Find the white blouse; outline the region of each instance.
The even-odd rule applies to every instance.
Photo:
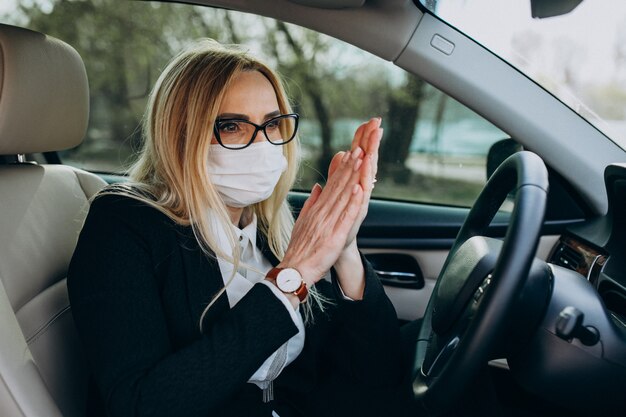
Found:
[[[218,257],[218,263],[226,289],[229,304],[231,308],[256,284],[268,286],[275,295],[284,305],[299,331],[275,352],[267,358],[261,366],[250,378],[248,382],[253,383],[263,389],[268,387],[269,383],[279,375],[285,367],[295,360],[302,350],[304,345],[305,335],[304,323],[298,309],[295,310],[286,295],[270,282],[264,279],[266,274],[273,267],[256,246],[257,222],[256,214],[252,214],[252,218],[249,224],[242,229],[232,226],[242,248],[241,262],[255,269],[253,270],[240,267],[232,281],[226,285],[231,276],[233,269],[233,264]],[[232,256],[232,251],[224,228],[214,215],[211,215],[213,229],[216,234],[218,244],[221,250],[227,254]]]

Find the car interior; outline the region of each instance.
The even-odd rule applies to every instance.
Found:
[[[60,150],[77,145],[83,139],[88,119],[88,89],[86,73],[82,60],[73,48],[63,42],[29,30],[0,24],[0,49],[2,53],[2,87],[0,99],[0,153],[8,156],[0,166],[0,189],[3,194],[0,226],[1,246],[0,274],[2,282],[0,289],[0,411],[4,416],[83,416],[87,373],[71,315],[65,282],[65,276],[88,205],[88,200],[106,183],[98,176],[69,166],[40,164],[15,156]]]
[[[626,415],[623,387],[626,382],[626,281],[621,254],[625,248],[626,152],[605,137],[551,94],[477,42],[432,14],[419,1],[391,0],[194,0],[194,4],[241,11],[303,26],[345,41],[415,74],[491,121],[510,136],[490,148],[485,175],[490,180],[472,208],[373,199],[358,238],[360,248],[374,266],[397,312],[410,359],[406,364],[417,415],[446,415],[601,416]],[[62,40],[15,25],[0,24],[0,257],[0,416],[84,416],[89,372],[83,360],[65,285],[66,272],[91,199],[105,184],[124,180],[122,176],[97,174],[63,164],[56,153],[81,144],[89,124],[89,77],[79,53]],[[296,190],[289,195],[296,214],[309,194]],[[516,277],[492,284],[491,275]],[[433,318],[435,305],[449,312]],[[500,210],[508,200],[513,210]]]

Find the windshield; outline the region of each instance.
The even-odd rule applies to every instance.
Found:
[[[530,0],[503,1],[499,0],[422,0],[425,6],[442,19],[459,29],[507,61],[554,95],[626,150],[626,2],[611,0],[585,0],[572,11],[564,15],[545,18],[532,18]]]

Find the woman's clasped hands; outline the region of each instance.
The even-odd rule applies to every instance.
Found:
[[[350,150],[337,153],[331,161],[328,178],[325,187],[316,184],[304,205],[294,226],[291,240],[280,266],[294,268],[298,270],[309,287],[321,279],[331,267],[335,267],[341,287],[345,296],[355,300],[362,299],[364,287],[364,276],[363,267],[356,243],[356,235],[366,215],[371,194],[376,178],[379,145],[382,137],[381,118],[374,118],[358,127],[356,132]]]

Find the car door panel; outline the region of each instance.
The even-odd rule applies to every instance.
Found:
[[[440,271],[457,234],[469,210],[464,208],[372,199],[368,212],[358,236],[359,248],[376,269],[384,267],[384,272],[391,275],[417,271],[415,275],[422,276],[423,283],[414,286],[385,282],[388,277],[383,276],[381,280],[389,297],[394,305],[400,321],[411,321],[422,317]],[[547,259],[565,227],[581,220],[546,221],[537,251],[537,258]],[[490,228],[489,235],[502,238],[505,234],[509,213],[499,212]],[[290,194],[290,202],[297,214],[308,196],[305,192],[295,192]],[[393,269],[393,262],[382,263],[385,255],[391,260],[402,260],[397,269]],[[411,271],[406,270],[406,265],[414,265]]]

